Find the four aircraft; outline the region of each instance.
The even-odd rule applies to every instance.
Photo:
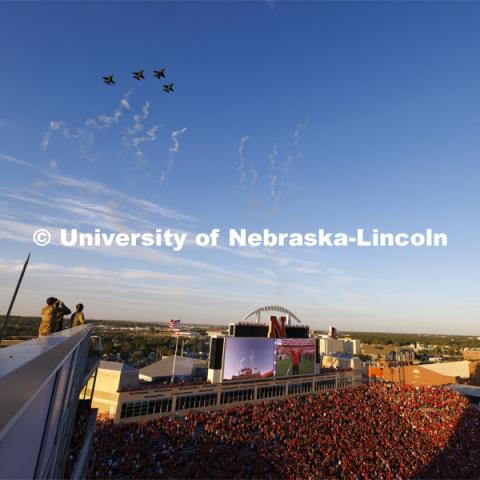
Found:
[[[153,71],[153,76],[157,78],[157,79],[166,78],[166,73],[165,75],[166,70],[165,68],[161,68]],[[141,70],[132,72],[132,77],[138,81],[145,79],[144,70]],[[107,85],[113,85],[117,83],[113,79],[113,75],[102,76],[103,82]],[[173,83],[163,84],[163,92],[170,93],[174,92]]]

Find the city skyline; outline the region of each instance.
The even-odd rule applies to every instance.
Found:
[[[334,3],[145,3],[140,10],[131,4],[0,4],[0,39],[5,47],[0,59],[3,69],[0,123],[0,308],[5,313],[27,251],[33,253],[13,315],[38,315],[47,296],[59,296],[71,307],[82,301],[88,318],[163,322],[180,317],[184,323],[229,324],[261,304],[285,305],[314,329],[326,329],[330,323],[343,330],[479,335],[478,248],[479,225],[474,222],[478,200],[480,101],[479,32],[480,4]],[[169,229],[191,235],[216,228],[284,232],[372,230],[418,232],[428,229],[449,234],[447,248],[233,248],[223,243],[217,248],[200,248],[187,241],[182,251],[141,247],[66,248],[54,243],[44,248],[33,245],[32,234],[37,228],[77,228],[81,231],[136,232]],[[132,79],[133,70],[145,69],[145,81]],[[165,67],[167,79],[154,78],[153,70]],[[102,75],[114,74],[115,85],[104,85]],[[162,84],[174,82],[174,93],[162,92]]]

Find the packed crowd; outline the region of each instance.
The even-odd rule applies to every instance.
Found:
[[[183,418],[165,417],[150,422],[115,425],[109,422],[99,424],[93,450],[95,452],[89,478],[284,478],[293,479],[342,478],[383,479],[406,478],[478,478],[480,469],[480,411],[468,406],[467,399],[452,391],[438,388],[417,388],[403,385],[373,384],[361,388],[344,390],[237,407],[215,412],[192,412]]]

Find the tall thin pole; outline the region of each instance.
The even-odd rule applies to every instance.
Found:
[[[0,332],[0,342],[3,337],[4,331],[4,330],[7,324],[16,299],[16,297],[23,279],[24,274],[28,265],[31,253],[29,251],[27,258],[25,262],[18,281],[11,301],[6,315]]]
[[[175,371],[175,367],[177,354],[179,338],[179,332],[175,332],[176,336],[176,346],[175,351],[173,364],[172,371],[171,383],[172,385],[174,381]]]

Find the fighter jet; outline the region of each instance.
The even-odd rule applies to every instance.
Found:
[[[157,78],[159,79],[163,77],[164,79],[165,77],[165,68],[161,68],[163,69],[155,70],[153,71],[153,75]]]
[[[167,84],[163,85],[163,90],[167,93],[174,92],[173,85],[175,84],[171,83],[169,84]]]
[[[140,70],[140,71],[133,72],[133,77],[137,80],[145,79],[144,74],[143,75],[144,70]]]
[[[106,76],[102,77],[105,84],[110,85],[115,84],[115,81],[113,79],[113,75],[108,75],[110,76]]]

